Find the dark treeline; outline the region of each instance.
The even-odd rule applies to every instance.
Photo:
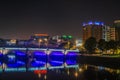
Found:
[[[100,53],[106,52],[106,53],[110,51],[111,51],[112,54],[116,54],[120,48],[120,41],[113,41],[115,40],[105,41],[104,39],[100,39],[97,43],[96,38],[92,37],[88,38],[84,44],[84,48],[85,48],[87,53],[96,53],[97,49],[99,52]]]

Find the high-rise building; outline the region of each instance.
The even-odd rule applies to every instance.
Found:
[[[90,22],[86,23],[83,23],[83,42],[85,42],[88,38],[92,37],[96,38],[97,42],[98,41],[101,39],[102,39],[103,34],[102,33],[102,29],[104,25],[103,22]]]
[[[115,20],[114,23],[115,30],[116,40],[119,41],[120,39],[120,20]]]
[[[96,38],[96,41],[99,41],[100,39],[104,39],[105,41],[116,40],[116,35],[115,34],[116,30],[114,26],[110,27],[112,26],[107,26],[102,23],[104,22],[87,22],[89,23],[84,23],[83,26],[83,42],[85,42],[88,38],[92,37]]]
[[[102,39],[106,40],[104,41],[116,40],[115,37],[115,27],[108,26],[104,25],[106,26],[103,26],[102,31]]]

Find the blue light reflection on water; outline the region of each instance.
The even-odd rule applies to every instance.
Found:
[[[18,61],[14,63],[9,63],[6,65],[10,68],[16,68],[21,67],[25,65],[25,62],[19,61]]]
[[[23,52],[19,50],[13,50],[11,51],[7,54],[5,55],[7,67],[10,68],[14,68],[23,67],[24,66],[25,68],[26,63],[27,55]]]
[[[43,51],[34,51],[33,53],[33,57],[31,63],[29,64],[33,67],[42,67],[46,65],[47,59],[47,54]]]
[[[52,51],[49,56],[49,62],[51,66],[61,66],[65,63],[64,62],[65,58],[64,60],[65,56],[64,53],[61,51]]]
[[[3,61],[3,55],[4,54],[0,53],[0,67],[2,65]]]
[[[68,52],[66,55],[66,64],[69,65],[73,65],[77,64],[77,53],[75,52]]]
[[[76,52],[75,54],[73,50],[73,54],[72,52],[70,52],[66,55],[65,54],[64,50],[54,50],[49,52],[51,53],[48,53],[44,50],[34,50],[30,51],[32,55],[29,55],[32,57],[29,57],[28,53],[27,55],[25,50],[9,50],[9,52],[3,56],[5,56],[5,61],[6,59],[5,63],[7,66],[6,70],[7,69],[14,68],[26,68],[28,64],[28,68],[39,68],[39,69],[43,67],[48,67],[63,68],[66,66],[63,64],[67,63],[67,66],[71,65],[75,65],[77,64],[76,61],[73,61],[77,59],[73,59],[71,58],[75,58]],[[71,60],[66,60],[68,59],[64,56],[68,56],[70,57]],[[50,66],[47,66],[48,62]],[[74,57],[71,57],[69,56],[73,56]],[[28,61],[31,63],[26,62]]]

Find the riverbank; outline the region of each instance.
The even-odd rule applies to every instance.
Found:
[[[103,66],[117,69],[120,69],[120,57],[114,57],[106,56],[102,56],[88,55],[79,55],[79,56],[78,60],[79,64],[89,64],[99,66]]]

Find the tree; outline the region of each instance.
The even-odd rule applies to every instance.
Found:
[[[5,40],[1,38],[0,39],[0,46],[5,46]]]
[[[104,51],[106,46],[106,41],[104,39],[100,39],[98,43],[98,46],[97,46],[103,53],[103,49]]]
[[[94,53],[94,51],[96,47],[97,42],[95,38],[93,37],[91,37],[87,39],[84,45],[84,46],[88,53]]]
[[[120,41],[118,41],[116,42],[117,48],[120,48]]]
[[[113,40],[109,40],[111,41],[107,42],[106,47],[107,51],[108,50],[112,49],[113,51],[113,55],[114,53],[117,48],[117,42]]]

